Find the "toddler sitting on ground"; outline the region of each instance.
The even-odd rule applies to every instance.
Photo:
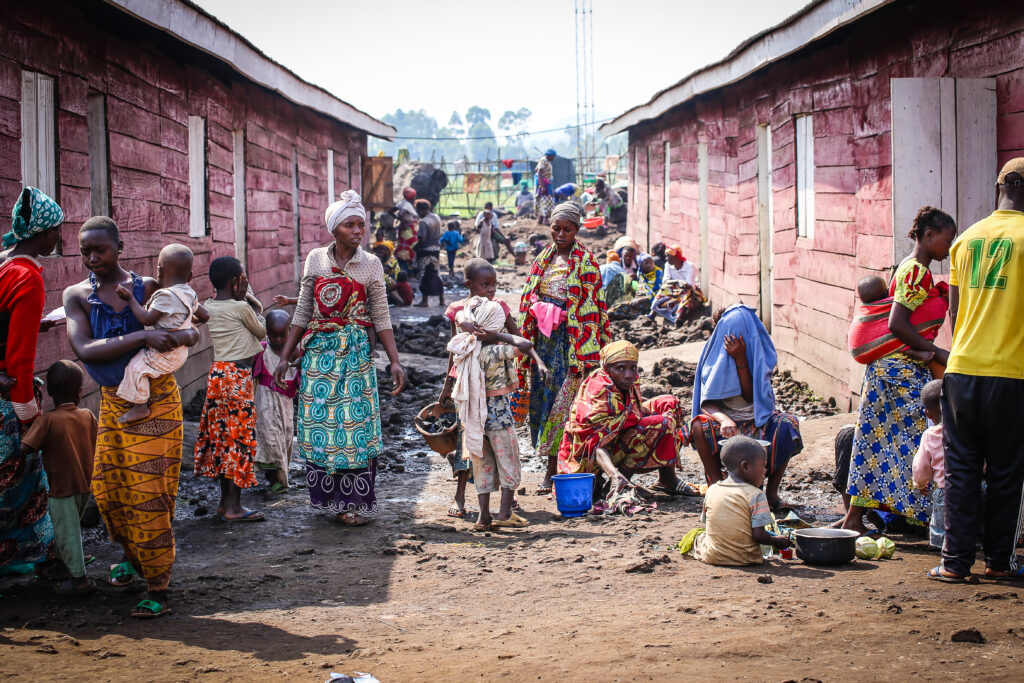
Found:
[[[178,244],[164,246],[159,255],[157,269],[161,289],[157,290],[144,307],[133,297],[131,289],[120,284],[116,291],[119,297],[127,302],[135,318],[149,329],[179,330],[193,328],[193,315],[201,322],[206,322],[210,316],[198,302],[197,295],[188,283],[192,280],[193,254],[188,247]],[[149,417],[150,379],[164,376],[180,369],[188,358],[188,346],[180,346],[168,352],[159,352],[147,347],[136,353],[126,368],[123,379],[116,392],[119,397],[136,405],[122,415],[120,422],[127,424],[144,420]]]
[[[758,441],[744,436],[734,436],[726,441],[721,452],[721,459],[729,474],[729,478],[714,484],[707,491],[701,516],[706,530],[694,540],[693,553],[695,558],[712,565],[735,566],[759,564],[763,562],[761,545],[771,545],[777,548],[788,548],[793,543],[784,536],[773,536],[763,528],[773,523],[767,498],[761,487],[766,477],[767,451]]]
[[[940,398],[943,381],[936,379],[925,385],[921,392],[921,398],[926,415],[934,424],[922,434],[920,445],[913,461],[912,472],[914,488],[927,493],[930,484],[934,483],[930,496],[932,504],[929,531],[929,542],[932,547],[941,550],[945,535],[944,519],[945,497],[944,485],[945,479],[942,415],[940,405]]]

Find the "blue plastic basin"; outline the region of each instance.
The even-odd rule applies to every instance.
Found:
[[[594,474],[590,473],[583,474],[560,474],[552,477],[557,508],[563,517],[576,517],[586,515],[593,505]]]

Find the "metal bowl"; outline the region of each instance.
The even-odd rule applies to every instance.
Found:
[[[837,566],[846,564],[854,559],[856,550],[856,541],[859,536],[858,532],[846,529],[817,528],[795,530],[794,535],[797,556],[808,564]]]

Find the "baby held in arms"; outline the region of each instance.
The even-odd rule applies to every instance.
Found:
[[[181,330],[193,328],[193,317],[204,323],[210,318],[205,308],[198,303],[197,295],[189,285],[193,275],[193,252],[184,245],[172,244],[164,247],[158,257],[158,278],[161,288],[156,291],[144,307],[132,296],[131,290],[123,285],[118,286],[116,291],[119,297],[127,302],[135,318],[149,329]],[[139,351],[129,363],[117,392],[119,397],[134,404],[120,419],[121,423],[128,424],[149,418],[150,379],[164,376],[180,369],[188,358],[188,347],[180,346],[170,351],[161,353],[147,347]]]

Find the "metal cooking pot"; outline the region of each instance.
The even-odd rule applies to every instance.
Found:
[[[847,564],[855,558],[856,541],[859,536],[858,532],[846,529],[819,528],[798,529],[794,533],[797,556],[808,564],[821,565],[840,565]]]

